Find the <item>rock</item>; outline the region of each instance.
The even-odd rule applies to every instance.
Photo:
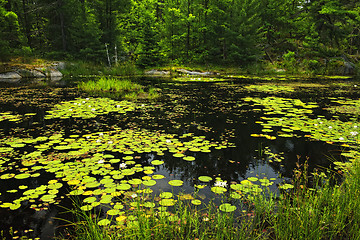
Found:
[[[53,64],[54,68],[58,69],[56,70],[61,70],[65,69],[66,65],[66,63],[64,62],[58,62]]]
[[[55,78],[59,78],[63,77],[63,75],[59,70],[51,68],[49,68],[48,70],[47,68],[47,73],[46,75],[52,79]]]
[[[37,68],[37,70],[42,72],[44,73],[46,77],[48,77],[52,79],[57,78],[62,78],[63,76],[63,75],[60,71],[55,68],[51,67],[49,67],[44,70],[39,68]]]
[[[178,69],[177,72],[189,75],[205,76],[218,75],[220,74],[213,72],[203,72],[191,71],[184,69]]]
[[[7,72],[5,73],[1,73],[0,75],[0,79],[6,80],[9,79],[21,79],[21,75],[16,72]]]
[[[45,74],[40,71],[36,70],[20,69],[19,69],[15,71],[21,75],[21,77],[26,78],[44,78],[46,77]]]
[[[341,70],[343,75],[351,75],[355,74],[355,68],[356,68],[355,64],[354,64],[350,62],[344,62],[344,63]]]
[[[147,71],[144,73],[147,75],[170,75],[170,72],[168,71],[163,71],[157,70],[151,69],[153,70]]]

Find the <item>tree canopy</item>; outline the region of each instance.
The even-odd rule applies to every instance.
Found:
[[[218,63],[238,65],[243,65],[262,60],[274,61],[291,52],[304,59],[314,61],[323,58],[358,56],[360,44],[360,2],[353,0],[320,0],[316,1],[302,0],[99,0],[0,0],[0,55],[4,58],[12,53],[36,52],[52,58],[74,58],[102,62],[106,62],[107,57],[106,48],[111,57],[117,55],[119,61],[133,60],[140,66],[145,67],[170,62]]]

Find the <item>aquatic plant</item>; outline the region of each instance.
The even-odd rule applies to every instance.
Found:
[[[111,112],[116,112],[121,114],[125,114],[129,111],[133,111],[135,108],[135,104],[127,101],[117,101],[107,98],[78,98],[71,101],[66,101],[55,105],[52,109],[48,111],[44,119],[48,119],[59,118],[64,119],[72,117],[75,118],[81,118],[86,119],[93,118],[98,115],[102,115],[107,114]]]
[[[79,89],[93,95],[108,97],[112,97],[130,99],[145,98],[154,99],[158,97],[158,93],[152,88],[149,89],[148,92],[144,91],[145,87],[139,84],[133,82],[128,79],[119,79],[106,77],[102,77],[96,80],[91,80],[84,82],[79,83],[78,86]]]
[[[284,85],[273,85],[265,84],[263,85],[251,85],[245,86],[245,89],[252,91],[266,92],[269,93],[288,92],[293,92],[295,91],[293,87]]]

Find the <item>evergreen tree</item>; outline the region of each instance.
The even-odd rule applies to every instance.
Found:
[[[5,60],[10,54],[12,49],[16,48],[20,48],[22,45],[20,29],[18,20],[18,16],[12,11],[8,11],[5,9],[5,5],[7,2],[3,0],[0,0],[0,47],[1,45],[0,52],[0,59]]]

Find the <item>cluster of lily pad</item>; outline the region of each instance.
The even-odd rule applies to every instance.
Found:
[[[201,77],[178,77],[171,79],[178,82],[218,82],[229,81],[228,79],[222,78],[217,78]]]
[[[334,103],[339,105],[337,105],[328,107],[327,110],[328,110],[333,113],[340,113],[354,115],[359,116],[360,112],[360,101],[359,99],[353,100],[355,99],[337,98],[331,98],[333,104]]]
[[[278,136],[283,137],[292,137],[297,136],[297,132],[301,132],[307,134],[304,136],[316,140],[323,141],[329,143],[336,142],[346,147],[353,146],[357,146],[360,142],[358,136],[358,127],[359,125],[356,120],[345,122],[338,119],[326,119],[323,115],[313,119],[310,115],[313,113],[312,109],[318,107],[315,103],[305,103],[298,99],[289,99],[283,98],[269,97],[264,99],[256,98],[245,98],[244,101],[251,101],[256,103],[254,104],[264,107],[263,109],[258,109],[265,111],[265,114],[270,116],[261,117],[261,121],[256,121],[264,127],[262,131],[273,135],[273,136],[258,134],[251,134],[255,137],[264,136],[270,139],[274,139]]]
[[[19,115],[12,115],[11,112],[0,112],[0,122],[3,121],[9,120],[10,121],[16,122],[20,120],[21,120],[21,116]]]
[[[14,114],[10,113],[12,112],[0,112],[0,122],[5,121],[15,122],[19,122],[23,120],[27,117],[36,115],[36,113],[27,113],[23,116],[24,115]]]
[[[266,146],[264,149],[264,154],[266,158],[269,162],[269,163],[278,162],[282,162],[283,159],[284,161],[284,152],[277,153],[273,153],[271,149],[269,148],[271,147]]]
[[[72,101],[68,101],[57,104],[51,110],[47,111],[47,115],[43,119],[48,119],[59,118],[64,119],[72,117],[75,118],[82,118],[86,119],[93,118],[99,115],[107,114],[111,112],[115,112],[123,114],[129,111],[133,111],[135,108],[135,104],[127,101],[117,101],[107,98],[78,98]]]
[[[35,138],[8,138],[3,141],[1,148],[3,154],[1,164],[2,173],[0,180],[15,179],[19,180],[19,189],[9,189],[8,193],[18,193],[22,196],[11,202],[2,202],[0,207],[15,209],[20,208],[22,203],[29,201],[34,202],[32,207],[39,210],[46,204],[58,203],[61,199],[61,189],[72,189],[68,194],[85,196],[83,210],[89,210],[101,204],[110,204],[116,197],[144,193],[151,193],[153,190],[146,188],[156,185],[158,179],[163,179],[164,175],[154,174],[156,166],[164,164],[164,161],[155,159],[149,162],[143,160],[141,154],[150,153],[160,157],[166,152],[172,153],[174,158],[186,161],[194,161],[196,152],[210,152],[212,148],[228,148],[228,143],[211,142],[200,136],[190,136],[193,134],[184,134],[178,138],[174,135],[140,129],[125,129],[115,128],[115,131],[103,132],[98,132],[81,136],[73,135],[66,137],[61,133],[50,136],[42,136]],[[45,172],[54,174],[54,179],[49,181],[47,185],[31,187],[25,185],[21,180],[41,177]],[[182,186],[183,181],[175,179],[167,182],[172,186]],[[159,201],[159,205],[170,205],[169,200]],[[17,163],[9,166],[10,159]],[[114,208],[110,213],[115,213]]]
[[[293,87],[284,85],[272,85],[264,84],[262,85],[249,85],[245,86],[245,89],[252,91],[264,92],[271,93],[288,92],[293,92],[295,91]]]

